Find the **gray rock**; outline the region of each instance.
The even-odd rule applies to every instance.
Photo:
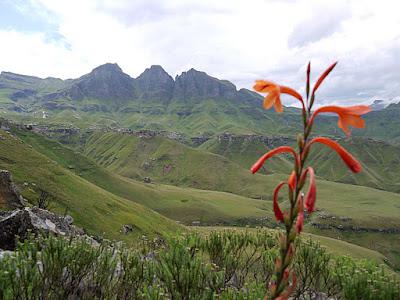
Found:
[[[8,250],[11,250],[15,249],[17,236],[20,240],[26,239],[31,231],[32,234],[43,233],[47,234],[50,233],[63,236],[78,236],[83,235],[83,231],[71,224],[71,219],[66,218],[45,210],[36,207],[30,208],[26,207],[22,209],[17,209],[12,211],[0,213],[0,228],[2,229],[0,233],[0,248]]]
[[[67,214],[64,218],[65,222],[70,225],[72,224],[74,220],[72,216],[68,215]]]
[[[24,200],[20,194],[19,194],[15,185],[12,180],[12,177],[10,172],[6,170],[0,170],[0,204],[2,204],[11,209],[20,208],[24,207]]]
[[[122,230],[122,233],[126,235],[127,234],[133,231],[133,226],[129,224],[124,224],[122,227],[121,232]]]

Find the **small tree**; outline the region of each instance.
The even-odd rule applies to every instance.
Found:
[[[52,201],[53,203],[54,199],[54,196],[45,190],[40,188],[39,189],[39,194],[40,192],[37,202],[37,206],[42,209],[48,209]]]

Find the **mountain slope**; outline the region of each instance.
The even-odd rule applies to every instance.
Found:
[[[16,132],[24,142],[24,147],[33,151],[31,147],[45,155],[49,163],[43,167],[49,169],[48,164],[58,162],[58,168],[65,167],[69,169],[68,173],[72,172],[90,182],[122,198],[145,205],[171,218],[187,223],[200,220],[200,224],[260,224],[276,226],[271,210],[271,204],[270,200],[272,188],[277,182],[287,177],[279,175],[270,176],[256,175],[261,179],[253,188],[262,190],[265,185],[272,186],[268,194],[267,201],[251,199],[227,193],[170,186],[156,183],[146,184],[111,173],[80,154],[69,149],[54,141],[28,131]],[[310,219],[306,219],[306,229],[324,235],[338,237],[380,252],[387,256],[393,264],[400,263],[400,259],[396,253],[400,249],[399,234],[395,232],[400,225],[400,216],[399,195],[359,186],[329,182],[318,179],[317,192],[318,196],[317,205],[318,210]],[[1,151],[1,167],[9,167],[13,164],[15,173],[22,172],[27,173],[32,163],[23,166],[13,163],[11,154],[7,151]],[[52,184],[59,184],[59,181],[52,177],[45,177]],[[93,207],[86,207],[85,216],[91,216]],[[36,196],[26,192],[24,194],[32,198]],[[103,211],[107,215],[115,212],[108,212],[109,208]],[[16,153],[20,148],[9,148]],[[23,154],[31,160],[37,158]],[[104,202],[104,197],[95,200]],[[24,176],[20,183],[26,180]],[[282,198],[286,194],[283,190]],[[157,228],[158,224],[152,224]]]
[[[308,162],[315,169],[318,176],[327,180],[371,187],[394,192],[400,192],[400,184],[398,180],[400,172],[400,147],[384,142],[366,138],[357,137],[352,137],[350,140],[342,139],[337,140],[362,163],[363,169],[362,173],[354,174],[349,171],[335,152],[326,147],[318,145],[314,145],[311,151]],[[283,145],[288,145],[296,147],[296,143],[294,139],[284,137],[245,135],[227,135],[225,134],[212,138],[200,146],[201,149],[222,155],[246,168],[250,166],[263,154],[275,147]],[[280,157],[279,161],[276,160],[262,168],[260,172],[267,174],[277,172],[289,174],[292,164],[286,157]]]
[[[91,233],[98,235],[104,235],[109,238],[116,238],[124,240],[131,240],[133,236],[125,236],[119,231],[124,224],[132,224],[135,228],[134,237],[143,233],[156,234],[167,234],[183,230],[174,222],[143,206],[108,192],[65,169],[52,160],[36,151],[30,146],[4,131],[0,131],[0,168],[10,170],[16,183],[22,188],[22,195],[33,202],[38,196],[39,190],[43,189],[55,197],[50,208],[62,213],[66,212],[74,217],[76,225],[83,227]]]
[[[262,109],[260,95],[245,89],[238,90],[231,82],[212,77],[203,72],[192,69],[172,79],[160,66],[151,66],[135,79],[126,74],[115,64],[105,64],[78,78],[64,81],[57,79],[43,79],[19,75],[10,76],[6,71],[0,74],[0,110],[11,118],[36,123],[58,123],[71,124],[83,128],[92,126],[101,127],[128,127],[134,129],[160,129],[183,132],[189,136],[206,135],[228,131],[243,133],[264,132],[276,133],[280,132],[291,133],[287,126],[297,126],[297,116],[292,116],[296,109],[288,109],[286,115],[282,117]],[[45,90],[42,86],[49,86]]]
[[[264,201],[251,199],[227,193],[184,188],[159,184],[146,184],[109,172],[84,156],[58,143],[27,131],[16,131],[18,137],[38,151],[59,165],[101,188],[122,198],[144,205],[173,219],[187,223],[198,221],[211,224],[222,223],[232,224],[244,219],[256,220],[272,214],[267,207],[268,203]]]

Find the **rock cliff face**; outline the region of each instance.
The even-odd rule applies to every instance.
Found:
[[[86,98],[115,101],[121,101],[133,99],[135,96],[135,92],[133,79],[128,75],[124,73],[120,67],[116,64],[107,63],[92,70],[90,73],[83,76],[70,82],[70,86],[66,89],[59,92],[47,95],[42,98],[46,101],[50,101],[59,98],[69,98],[73,100],[80,100]]]
[[[173,98],[178,99],[207,99],[224,98],[231,99],[235,98],[237,92],[235,86],[231,82],[223,80],[219,80],[206,74],[205,72],[201,72],[194,69],[190,69],[189,71],[183,73],[175,78],[175,84],[173,94]]]
[[[163,102],[168,102],[172,97],[174,86],[174,80],[162,67],[157,65],[153,65],[145,70],[140,76],[135,79],[135,83],[138,89],[138,95],[140,99],[147,100],[157,100]]]
[[[147,69],[135,79],[123,72],[117,64],[107,63],[94,69],[89,73],[77,79],[62,80],[55,78],[49,78],[43,79],[36,77],[4,72],[0,74],[0,88],[15,90],[9,97],[13,101],[25,103],[40,103],[44,109],[53,110],[59,110],[68,109],[77,110],[76,102],[83,99],[102,100],[102,107],[98,103],[86,104],[81,110],[86,111],[99,111],[106,112],[111,111],[108,104],[118,104],[111,110],[118,109],[119,105],[131,102],[140,102],[155,101],[162,104],[167,104],[174,100],[195,103],[210,99],[221,99],[238,100],[242,102],[260,100],[260,95],[245,89],[237,91],[235,85],[226,80],[220,80],[200,71],[193,69],[183,73],[174,79],[159,65],[154,65]]]

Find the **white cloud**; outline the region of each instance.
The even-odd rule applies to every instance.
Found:
[[[0,69],[42,76],[78,77],[100,64],[107,62],[117,62],[130,76],[137,76],[150,64],[160,64],[173,76],[192,67],[205,71],[211,75],[232,81],[240,87],[250,88],[254,79],[266,78],[287,84],[299,89],[303,88],[305,66],[308,60],[312,60],[314,77],[333,61],[340,60],[339,64],[319,94],[321,98],[343,103],[347,101],[370,101],[373,96],[389,100],[400,96],[399,82],[400,20],[395,0],[381,0],[378,6],[374,0],[331,1],[303,0],[294,1],[236,0],[211,1],[177,0],[168,1],[156,0],[135,0],[31,0],[30,12],[46,16],[57,23],[58,32],[64,40],[60,41],[45,39],[46,33],[25,33],[0,29],[0,37],[6,47],[0,47]]]

